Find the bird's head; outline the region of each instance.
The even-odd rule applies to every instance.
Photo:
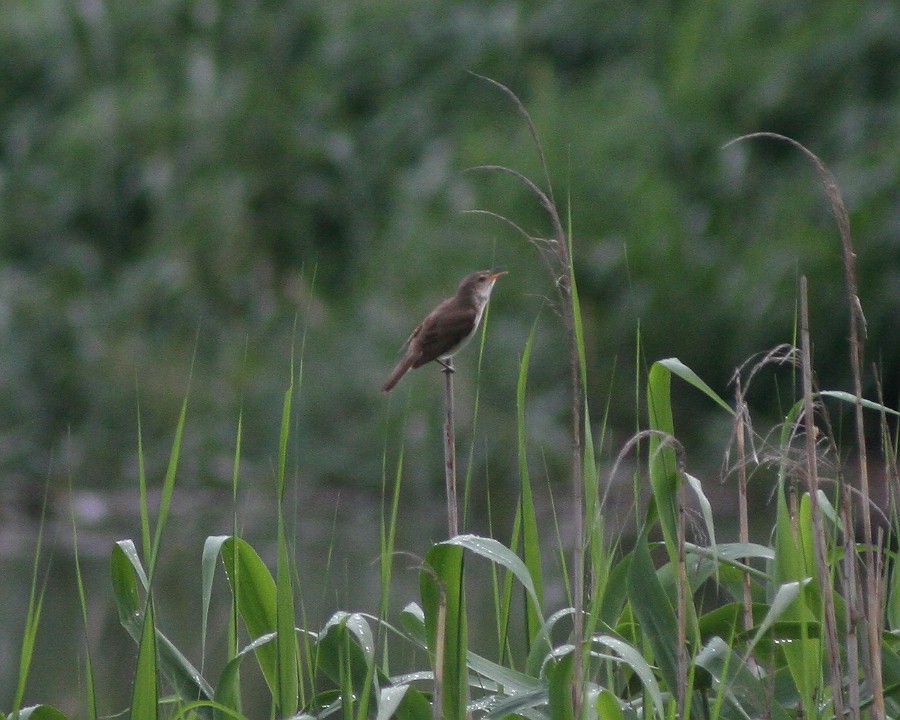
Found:
[[[471,273],[462,280],[459,286],[458,295],[470,297],[475,301],[486,302],[490,296],[494,284],[498,278],[508,273],[505,271],[482,270]]]

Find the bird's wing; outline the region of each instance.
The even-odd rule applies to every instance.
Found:
[[[434,312],[414,331],[414,335],[418,335],[418,343],[420,354],[413,367],[418,367],[452,352],[468,335],[472,330],[478,312],[473,308],[468,308],[457,312]]]
[[[424,321],[417,326],[416,326],[410,335],[400,348],[398,352],[405,352],[409,347],[414,338],[419,334],[424,324]]]

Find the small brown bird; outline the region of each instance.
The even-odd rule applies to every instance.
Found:
[[[455,295],[442,302],[415,328],[405,344],[406,354],[393,371],[381,390],[388,393],[408,371],[436,360],[443,364],[470,339],[477,329],[495,282],[505,271],[497,272],[485,270],[472,273],[462,280]]]

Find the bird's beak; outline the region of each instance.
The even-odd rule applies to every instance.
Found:
[[[490,274],[489,276],[489,280],[493,283],[494,282],[500,277],[504,275],[508,274],[508,271],[498,271],[500,272],[495,272]]]

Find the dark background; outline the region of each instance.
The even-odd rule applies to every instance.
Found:
[[[897,405],[900,345],[900,9],[895,2],[828,0],[779,4],[732,2],[335,2],[42,0],[9,3],[0,16],[0,554],[0,572],[15,579],[1,617],[0,705],[11,695],[39,509],[48,485],[51,513],[67,536],[69,484],[100,597],[111,539],[138,535],[135,506],[139,417],[148,479],[161,483],[181,402],[190,397],[177,500],[186,516],[172,532],[198,566],[204,533],[228,533],[235,430],[243,411],[241,489],[250,496],[247,534],[266,543],[283,393],[303,362],[292,455],[301,543],[317,559],[337,534],[353,549],[349,527],[366,528],[380,497],[383,461],[405,440],[406,511],[441,503],[440,379],[432,367],[412,374],[388,400],[378,391],[411,327],[470,270],[495,266],[511,271],[496,287],[481,374],[477,432],[471,436],[477,350],[470,347],[457,363],[462,444],[473,443],[475,477],[490,477],[500,494],[515,481],[515,379],[526,336],[540,317],[530,380],[530,431],[538,462],[551,486],[566,476],[567,366],[551,281],[534,250],[504,224],[464,211],[480,207],[504,213],[531,232],[550,233],[536,201],[511,178],[464,171],[481,164],[507,164],[540,181],[540,169],[526,127],[504,95],[466,71],[489,75],[514,89],[531,113],[544,145],[558,204],[570,206],[589,357],[590,398],[596,420],[610,403],[604,457],[612,456],[641,423],[635,398],[636,342],[647,362],[676,355],[723,395],[733,370],[749,356],[792,338],[799,274],[809,275],[816,364],[822,386],[849,389],[846,308],[838,231],[810,163],[788,145],[758,140],[722,149],[744,132],[775,131],[802,141],[831,167],[845,197],[859,254],[860,292],[869,327],[869,359],[879,364],[888,404]],[[676,386],[676,424],[698,468],[717,468],[729,434],[727,418],[696,393]],[[56,572],[62,622],[76,637],[69,661],[78,655],[80,625],[68,570]],[[90,638],[128,659],[133,647],[107,611]],[[781,397],[767,387],[751,397],[761,425],[775,420],[791,392],[789,376]],[[52,690],[36,676],[32,699],[76,703],[78,680]],[[419,553],[442,530],[436,525],[407,541]],[[54,553],[69,558],[71,539],[61,539]],[[185,593],[185,603],[198,615],[200,595]]]

